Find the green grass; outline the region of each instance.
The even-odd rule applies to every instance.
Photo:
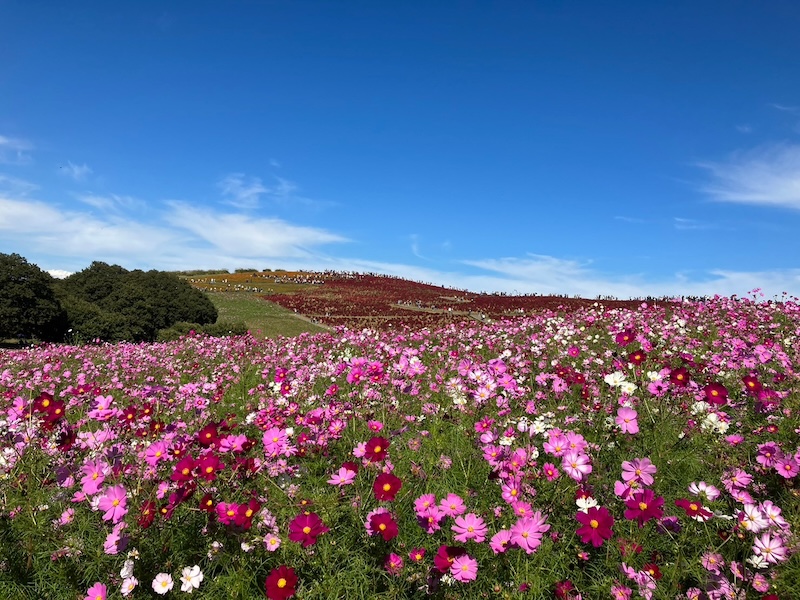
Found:
[[[257,337],[268,337],[272,338],[280,336],[292,337],[305,332],[315,333],[327,330],[327,328],[313,323],[290,311],[272,302],[264,300],[254,293],[242,292],[206,292],[218,311],[218,321],[225,321],[244,322],[251,334]]]

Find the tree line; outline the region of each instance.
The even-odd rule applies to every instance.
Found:
[[[120,266],[96,261],[86,268],[63,279],[57,279],[19,255],[0,253],[0,339],[40,340],[49,342],[130,341],[136,342],[166,339],[194,329],[215,335],[244,332],[242,324],[217,323],[217,310],[208,297],[175,274],[159,271],[128,270]]]

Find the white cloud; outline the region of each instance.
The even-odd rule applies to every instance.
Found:
[[[246,178],[244,174],[240,173],[234,173],[227,176],[218,182],[218,186],[222,193],[226,198],[228,203],[239,208],[254,208],[258,206],[260,197],[268,192],[268,188],[264,186],[260,178],[256,177]]]
[[[73,196],[80,201],[88,205],[105,212],[118,212],[121,210],[129,210],[134,209],[139,210],[143,209],[145,205],[142,201],[130,196],[123,196],[112,194],[105,196],[89,193],[83,194],[74,194]]]
[[[716,226],[709,224],[705,224],[693,219],[674,217],[672,222],[676,230],[701,230],[714,229]]]
[[[299,194],[299,188],[294,182],[277,176],[273,177],[274,185],[267,185],[258,177],[248,177],[242,173],[232,173],[219,181],[217,185],[226,201],[230,205],[240,209],[254,209],[265,203],[269,203],[277,206],[293,206],[302,205],[314,207],[332,206],[334,203],[308,198]]]
[[[0,174],[0,190],[19,196],[25,196],[39,189],[39,186],[31,182],[21,179],[2,174]]]
[[[301,257],[310,255],[309,249],[321,245],[347,241],[345,238],[322,229],[293,225],[283,220],[275,218],[252,218],[246,215],[229,213],[218,213],[207,210],[199,210],[186,203],[174,201],[170,203],[171,210],[166,219],[173,227],[186,230],[224,252],[244,257]]]
[[[748,134],[753,132],[753,127],[747,124],[742,124],[740,125],[736,125],[736,129],[741,133],[743,133]]]
[[[67,165],[59,167],[59,172],[64,175],[69,177],[79,182],[84,180],[93,173],[92,169],[85,164],[77,165],[68,160]]]
[[[17,165],[28,164],[32,162],[32,158],[28,152],[33,149],[33,145],[28,141],[17,138],[11,138],[0,135],[0,164],[13,164]]]
[[[735,153],[728,161],[699,163],[698,166],[707,169],[711,175],[711,182],[702,189],[717,201],[781,207],[796,209],[800,209],[800,145],[784,143],[764,145],[746,152]]]
[[[73,274],[75,272],[59,269],[54,269],[52,270],[46,271],[53,277],[57,279],[63,279]]]

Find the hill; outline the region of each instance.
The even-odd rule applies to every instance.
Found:
[[[255,271],[198,275],[188,278],[192,285],[209,293],[219,301],[221,295],[251,296],[254,302],[264,301],[278,305],[308,319],[314,325],[327,327],[346,326],[351,329],[369,328],[380,330],[404,328],[439,327],[450,323],[507,319],[549,310],[567,312],[595,303],[599,300],[562,296],[490,294],[469,292],[385,275],[332,272]],[[609,308],[636,308],[643,300],[620,300],[603,298],[602,303]],[[646,299],[650,304],[667,302],[662,299]]]

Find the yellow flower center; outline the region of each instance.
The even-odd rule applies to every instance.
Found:
[[[384,484],[382,489],[383,489],[384,492],[387,492],[391,490],[391,485],[387,483],[385,484]]]
[[[287,583],[287,580],[284,578],[280,578],[277,582],[277,587],[282,589],[282,588],[286,587]]]
[[[644,502],[640,502],[639,505],[640,510],[644,511],[645,510],[647,509],[647,504]]]
[[[309,526],[305,526],[302,531],[303,531],[303,533],[307,535],[311,532],[311,528]]]
[[[380,453],[382,449],[380,445],[376,445],[378,446],[375,446],[373,452],[377,454],[378,453]]]
[[[385,531],[386,529],[386,524],[382,523],[379,525],[379,529],[382,531]]]
[[[591,528],[596,529],[599,527],[599,523],[596,519],[592,519],[589,524]]]
[[[120,503],[118,499],[114,499],[112,502],[112,505],[116,507],[116,505],[117,507]]]

